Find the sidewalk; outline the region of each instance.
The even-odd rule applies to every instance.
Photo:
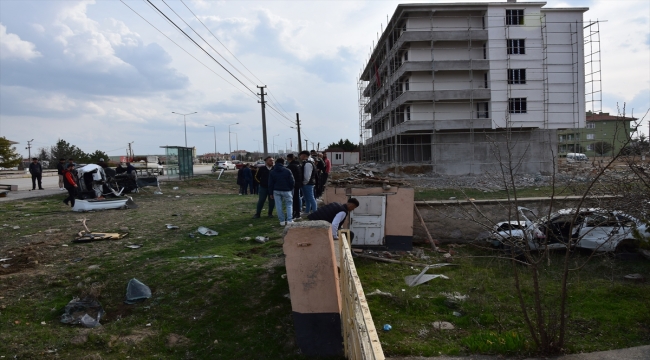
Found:
[[[637,347],[589,353],[565,355],[556,357],[525,358],[527,360],[612,360],[645,360],[650,359],[650,345]],[[498,360],[509,359],[503,356],[471,355],[473,356],[461,357],[450,357],[446,356],[434,357],[396,357],[386,358],[389,360]]]
[[[67,191],[62,191],[58,189],[47,188],[44,190],[31,190],[33,191],[26,190],[12,191],[8,192],[6,197],[0,197],[0,202],[4,202],[9,201],[26,199],[44,197],[54,195],[65,195],[61,197],[61,202],[65,196],[67,196]]]

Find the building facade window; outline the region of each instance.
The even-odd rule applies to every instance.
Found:
[[[411,120],[411,108],[410,106],[406,106],[405,109],[405,116],[407,121]]]
[[[404,52],[403,59],[405,60],[403,60],[404,62],[408,61],[409,57],[408,56],[408,50]]]
[[[483,46],[483,59],[487,59],[487,43],[484,43]]]
[[[596,124],[592,122],[588,122],[586,125],[586,128],[589,129],[595,129],[596,125],[595,127]]]
[[[507,39],[507,54],[525,54],[525,39]]]
[[[527,103],[526,98],[509,98],[509,113],[514,114],[523,113],[527,113]]]
[[[489,88],[488,79],[488,73],[484,73],[484,88]]]
[[[410,90],[409,79],[410,78],[406,78],[404,82],[404,91],[408,91]]]
[[[587,140],[593,140],[595,139],[595,135],[593,134],[587,134],[586,137]]]
[[[479,102],[477,103],[476,104],[476,108],[477,118],[489,118],[488,103],[489,102]]]
[[[586,148],[586,150],[591,151],[595,150],[594,149],[594,144],[588,144]]]
[[[526,69],[508,69],[508,84],[526,84]]]
[[[506,9],[506,25],[524,25],[524,11],[523,9],[517,10],[510,9]]]
[[[335,154],[335,160],[341,160],[342,158],[342,154]]]

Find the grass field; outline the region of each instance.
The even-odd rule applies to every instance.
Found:
[[[70,212],[61,202],[63,196],[33,200],[1,203],[2,223],[21,228],[1,227],[0,257],[19,257],[22,262],[0,270],[0,355],[25,359],[123,359],[129,357],[133,359],[301,359],[294,341],[294,334],[287,283],[281,276],[284,272],[280,226],[277,218],[251,219],[256,199],[252,196],[237,196],[233,175],[228,173],[219,181],[212,177],[203,177],[184,182],[163,184],[163,195],[152,195],[152,189],[134,196],[138,209],[103,211],[83,214]],[[101,328],[89,329],[59,323],[59,317],[70,299],[91,293],[97,295],[106,312]],[[78,219],[86,217],[91,231],[120,232],[127,226],[129,234],[124,240],[71,244],[75,233],[83,229]],[[153,298],[132,306],[124,304],[127,281],[135,277],[152,288]],[[219,232],[218,237],[188,236],[202,225]],[[241,240],[241,237],[269,236],[273,241],[263,244]],[[179,257],[222,254],[223,258],[191,260]],[[167,222],[180,226],[180,230],[166,230]],[[125,248],[130,243],[144,245],[139,249]],[[99,265],[98,269],[89,270],[91,265]]]
[[[467,246],[455,248],[454,265],[428,271],[429,274],[445,274],[449,280],[439,278],[415,287],[407,287],[404,276],[417,274],[423,269],[403,265],[380,263],[361,258],[355,262],[366,294],[378,289],[393,296],[369,296],[368,301],[375,325],[380,330],[384,324],[391,324],[392,330],[379,333],[385,355],[436,356],[442,354],[464,354],[473,353],[515,355],[529,355],[536,351],[525,326],[514,290],[512,265],[507,261],[489,258],[490,251]],[[604,255],[592,259],[585,268],[570,278],[570,289],[567,352],[589,352],[650,344],[650,287],[646,284],[625,282],[622,276],[632,273],[649,274],[650,264],[647,260],[623,261]],[[551,254],[549,265],[540,272],[548,305],[556,304],[560,280],[561,254]],[[431,325],[435,321],[447,321],[455,326],[455,330],[437,330]],[[443,292],[470,296],[466,301],[456,302],[447,300]],[[572,254],[571,264],[582,263],[587,257],[587,253]],[[527,291],[525,295],[529,301],[532,295]],[[434,258],[438,255],[425,251]],[[530,279],[526,278],[525,283],[530,285]]]
[[[0,203],[0,228],[0,258],[12,258],[11,267],[0,267],[0,357],[27,359],[302,359],[296,344],[287,285],[280,241],[282,229],[276,217],[252,220],[256,196],[238,196],[233,173],[226,173],[219,182],[211,175],[186,181],[165,183],[159,196],[149,188],[133,197],[140,208],[75,214],[61,203],[63,196]],[[393,293],[393,297],[368,297],[376,328],[391,323],[393,330],[379,333],[386,355],[427,355],[485,353],[526,355],[534,352],[512,293],[512,266],[500,260],[469,256],[490,256],[492,251],[465,246],[456,248],[455,266],[428,272],[448,275],[450,280],[437,279],[413,289],[405,286],[403,276],[417,274],[421,269],[360,259],[355,260],[366,294],[377,289]],[[620,261],[601,255],[571,278],[570,314],[568,352],[612,349],[650,343],[650,289],[646,283],[624,283],[621,276],[630,273],[650,274],[650,262]],[[101,327],[91,330],[58,322],[66,304],[74,297],[94,294],[106,310]],[[79,244],[70,242],[83,227],[78,220],[85,218],[91,231],[130,233],[125,239]],[[153,298],[134,305],[124,304],[127,281],[135,277],[152,288]],[[545,290],[551,295],[557,288],[559,259],[553,255],[544,277]],[[451,304],[440,292],[457,292],[470,297],[460,304]],[[423,190],[415,196],[455,196],[457,190]],[[449,321],[457,327],[454,331],[433,330],[432,321]],[[199,225],[218,231],[220,235],[208,238],[195,232]],[[241,239],[260,235],[272,238],[265,245]],[[224,258],[181,259],[182,256],[220,255]],[[503,196],[497,193],[467,194],[471,196]],[[143,244],[139,250],[124,247],[129,244]],[[167,223],[179,226],[180,230],[166,230]],[[549,190],[525,189],[535,194]],[[574,260],[579,262],[585,255],[577,253]],[[435,263],[438,255],[429,253]]]

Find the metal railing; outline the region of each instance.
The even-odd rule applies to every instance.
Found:
[[[381,360],[385,359],[375,326],[356,270],[348,240],[350,236],[349,230],[341,230],[339,234],[340,266],[340,281],[342,305],[342,330],[346,359]]]

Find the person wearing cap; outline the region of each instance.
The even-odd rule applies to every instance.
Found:
[[[99,166],[103,168],[104,169],[105,169],[109,166],[108,165],[104,160],[103,158],[100,158],[98,163],[96,164]]]
[[[72,172],[74,168],[74,163],[69,163],[63,173],[64,179],[64,186],[68,193],[68,197],[62,201],[67,205],[69,205],[74,208],[75,202],[76,192],[78,187],[73,175]]]
[[[42,186],[42,165],[39,163],[37,158],[32,158],[32,161],[29,166],[29,171],[31,175],[32,179],[32,190],[36,190],[36,182],[38,182],[39,191],[40,190],[44,190]]]

